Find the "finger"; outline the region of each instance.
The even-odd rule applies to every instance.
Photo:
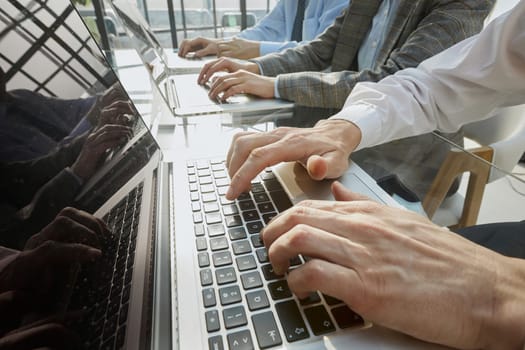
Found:
[[[189,50],[189,46],[188,41],[187,39],[184,39],[181,43],[179,47],[178,54],[178,56],[183,57],[187,54]]]
[[[287,277],[288,286],[292,292],[300,298],[306,298],[310,292],[318,291],[343,301],[354,310],[359,312],[361,303],[365,300],[364,289],[362,282],[356,270],[338,265],[330,262],[317,259],[314,259],[307,262],[303,265],[290,271]]]
[[[195,56],[199,58],[206,56],[215,55],[216,55],[218,51],[215,43],[210,43],[207,45],[202,49],[195,51]]]
[[[62,211],[50,226],[46,227],[46,230],[51,230],[49,237],[53,240],[68,243],[79,243],[91,246],[96,248],[100,248],[100,243],[96,232],[100,229],[97,224],[95,229],[90,228],[74,218],[62,214]],[[71,210],[64,210],[67,212]]]
[[[202,85],[208,81],[212,77],[215,72],[219,71],[220,68],[224,59],[220,58],[220,59],[212,61],[204,65],[199,74],[198,81],[198,83]]]
[[[313,258],[317,258],[335,263],[344,266],[354,266],[357,260],[363,263],[367,260],[366,254],[362,253],[365,249],[349,240],[314,227],[302,224],[294,226],[294,227],[277,238],[268,248],[268,255],[276,274],[282,275],[288,270],[290,260],[299,255],[307,256]]]
[[[224,74],[226,75],[219,76],[215,76],[212,80],[212,82],[208,94],[211,99],[216,99],[219,94],[222,93],[225,87],[228,86],[227,80],[232,78],[232,74]]]
[[[59,215],[66,216],[90,229],[98,235],[106,234],[109,230],[105,222],[99,218],[96,217],[87,212],[70,207],[62,209]]]
[[[234,199],[241,193],[248,189],[253,179],[263,170],[267,167],[276,164],[281,161],[283,161],[281,157],[282,153],[273,154],[269,154],[265,151],[265,147],[274,143],[279,142],[281,135],[274,133],[255,133],[257,134],[240,135],[235,141],[232,148],[228,169],[229,174],[232,180],[226,197],[230,199]],[[250,164],[246,164],[249,158]]]
[[[38,300],[31,294],[21,290],[12,290],[0,294],[0,313],[7,318],[14,318],[27,312],[28,311],[33,310],[39,305],[40,301]],[[0,325],[2,322],[0,320]]]
[[[233,136],[232,141],[229,148],[226,159],[226,166],[227,170],[230,166],[230,163],[232,155],[232,154],[234,151],[235,145],[238,139],[241,137],[252,135],[256,134],[253,132],[239,132]]]
[[[258,95],[258,93],[257,92],[252,90],[249,84],[246,83],[246,81],[242,81],[245,79],[239,79],[235,82],[233,82],[233,84],[225,89],[222,96],[222,100],[225,101],[229,98],[236,95],[243,94],[248,93],[246,94]]]
[[[364,195],[357,193],[351,191],[345,187],[338,181],[334,181],[332,184],[331,189],[335,199],[338,201],[360,201],[358,200],[365,201],[369,201],[372,200],[368,197]]]
[[[270,247],[277,238],[301,224],[320,229],[324,231],[332,233],[342,237],[349,238],[358,244],[370,240],[366,238],[369,231],[369,227],[375,223],[373,216],[379,204],[367,201],[350,202],[322,201],[307,200],[299,203],[286,211],[278,215],[265,227],[261,233],[261,237],[266,247]]]
[[[34,270],[34,266],[61,265],[69,266],[75,263],[81,263],[92,262],[98,259],[101,255],[101,250],[89,246],[77,243],[63,243],[52,241],[47,241],[37,248],[29,251],[22,252],[32,263],[37,264],[30,268]]]
[[[308,156],[309,150],[299,143],[305,140],[301,138],[287,138],[281,133],[286,131],[276,129],[277,132],[273,132],[265,135],[270,135],[264,145],[257,147],[257,145],[243,148],[243,153],[236,155],[232,155],[231,166],[229,170],[232,179],[228,193],[226,198],[235,198],[241,193],[247,189],[252,179],[263,170],[268,167],[282,162],[293,161],[304,159]]]
[[[69,349],[78,348],[79,344],[79,339],[77,335],[63,326],[57,323],[50,323],[23,330],[11,332],[6,336],[0,339],[0,348],[12,350],[33,349],[47,347],[57,350],[62,349]]]

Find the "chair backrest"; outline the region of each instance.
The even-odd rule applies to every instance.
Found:
[[[469,124],[464,126],[465,136],[484,146],[489,146],[494,150],[494,154],[492,162],[496,167],[506,172],[511,172],[518,162],[525,149],[525,105],[499,109],[494,115],[485,120]],[[501,177],[505,173],[496,170],[492,170],[488,181],[491,182]]]

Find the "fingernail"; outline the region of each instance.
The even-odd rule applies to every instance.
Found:
[[[93,258],[97,258],[101,256],[102,254],[101,250],[100,249],[92,248],[88,248],[88,252]]]
[[[226,194],[226,198],[229,200],[231,200],[235,199],[234,196],[234,191],[231,185],[230,185],[228,189]]]

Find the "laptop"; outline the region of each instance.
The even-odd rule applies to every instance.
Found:
[[[205,59],[197,60],[178,57],[175,53],[166,54],[166,50],[161,47],[153,32],[142,16],[136,5],[128,0],[117,0],[110,3],[115,13],[122,23],[141,59],[165,96],[175,116],[186,117],[222,113],[253,113],[290,111],[293,106],[292,102],[279,99],[266,99],[247,94],[239,94],[224,101],[214,100],[208,97],[208,87],[197,84],[199,70],[192,74],[184,74],[198,67],[203,67]],[[194,68],[189,68],[192,64]]]
[[[64,304],[69,311],[82,310],[82,316],[69,320],[68,326],[77,332],[85,349],[295,349],[375,349],[383,347],[405,349],[433,348],[409,337],[369,324],[338,300],[316,292],[305,300],[299,300],[289,292],[285,277],[274,274],[258,233],[273,216],[305,198],[329,198],[329,182],[312,182],[301,166],[288,162],[264,171],[253,181],[252,190],[234,201],[224,200],[224,194],[229,182],[222,157],[189,159],[183,154],[175,154],[171,160],[164,159],[152,133],[142,124],[128,143],[117,152],[118,156],[108,156],[75,199],[75,206],[93,213],[107,223],[110,233],[101,239],[103,255],[96,263],[83,265],[72,274],[71,289]],[[353,162],[340,180],[349,188],[389,205],[397,205],[374,181]],[[53,13],[61,14],[71,6],[67,1],[57,1],[50,5]],[[86,32],[86,28],[77,26],[66,19],[63,23],[79,35]],[[53,37],[53,31],[64,29],[54,25],[42,34],[46,37]],[[304,263],[303,256],[293,260],[294,267]],[[153,104],[165,103],[160,97]],[[75,83],[74,78],[61,84]],[[26,25],[21,19],[16,25]]]

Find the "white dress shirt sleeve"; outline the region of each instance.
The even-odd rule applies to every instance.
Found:
[[[521,1],[516,7],[493,21],[479,34],[463,41],[420,64],[418,68],[406,69],[384,79],[378,83],[359,83],[349,96],[342,110],[330,118],[348,120],[354,123],[362,130],[362,140],[357,149],[373,146],[393,140],[438,130],[448,132],[456,131],[461,125],[484,118],[495,108],[525,103],[525,1]]]

